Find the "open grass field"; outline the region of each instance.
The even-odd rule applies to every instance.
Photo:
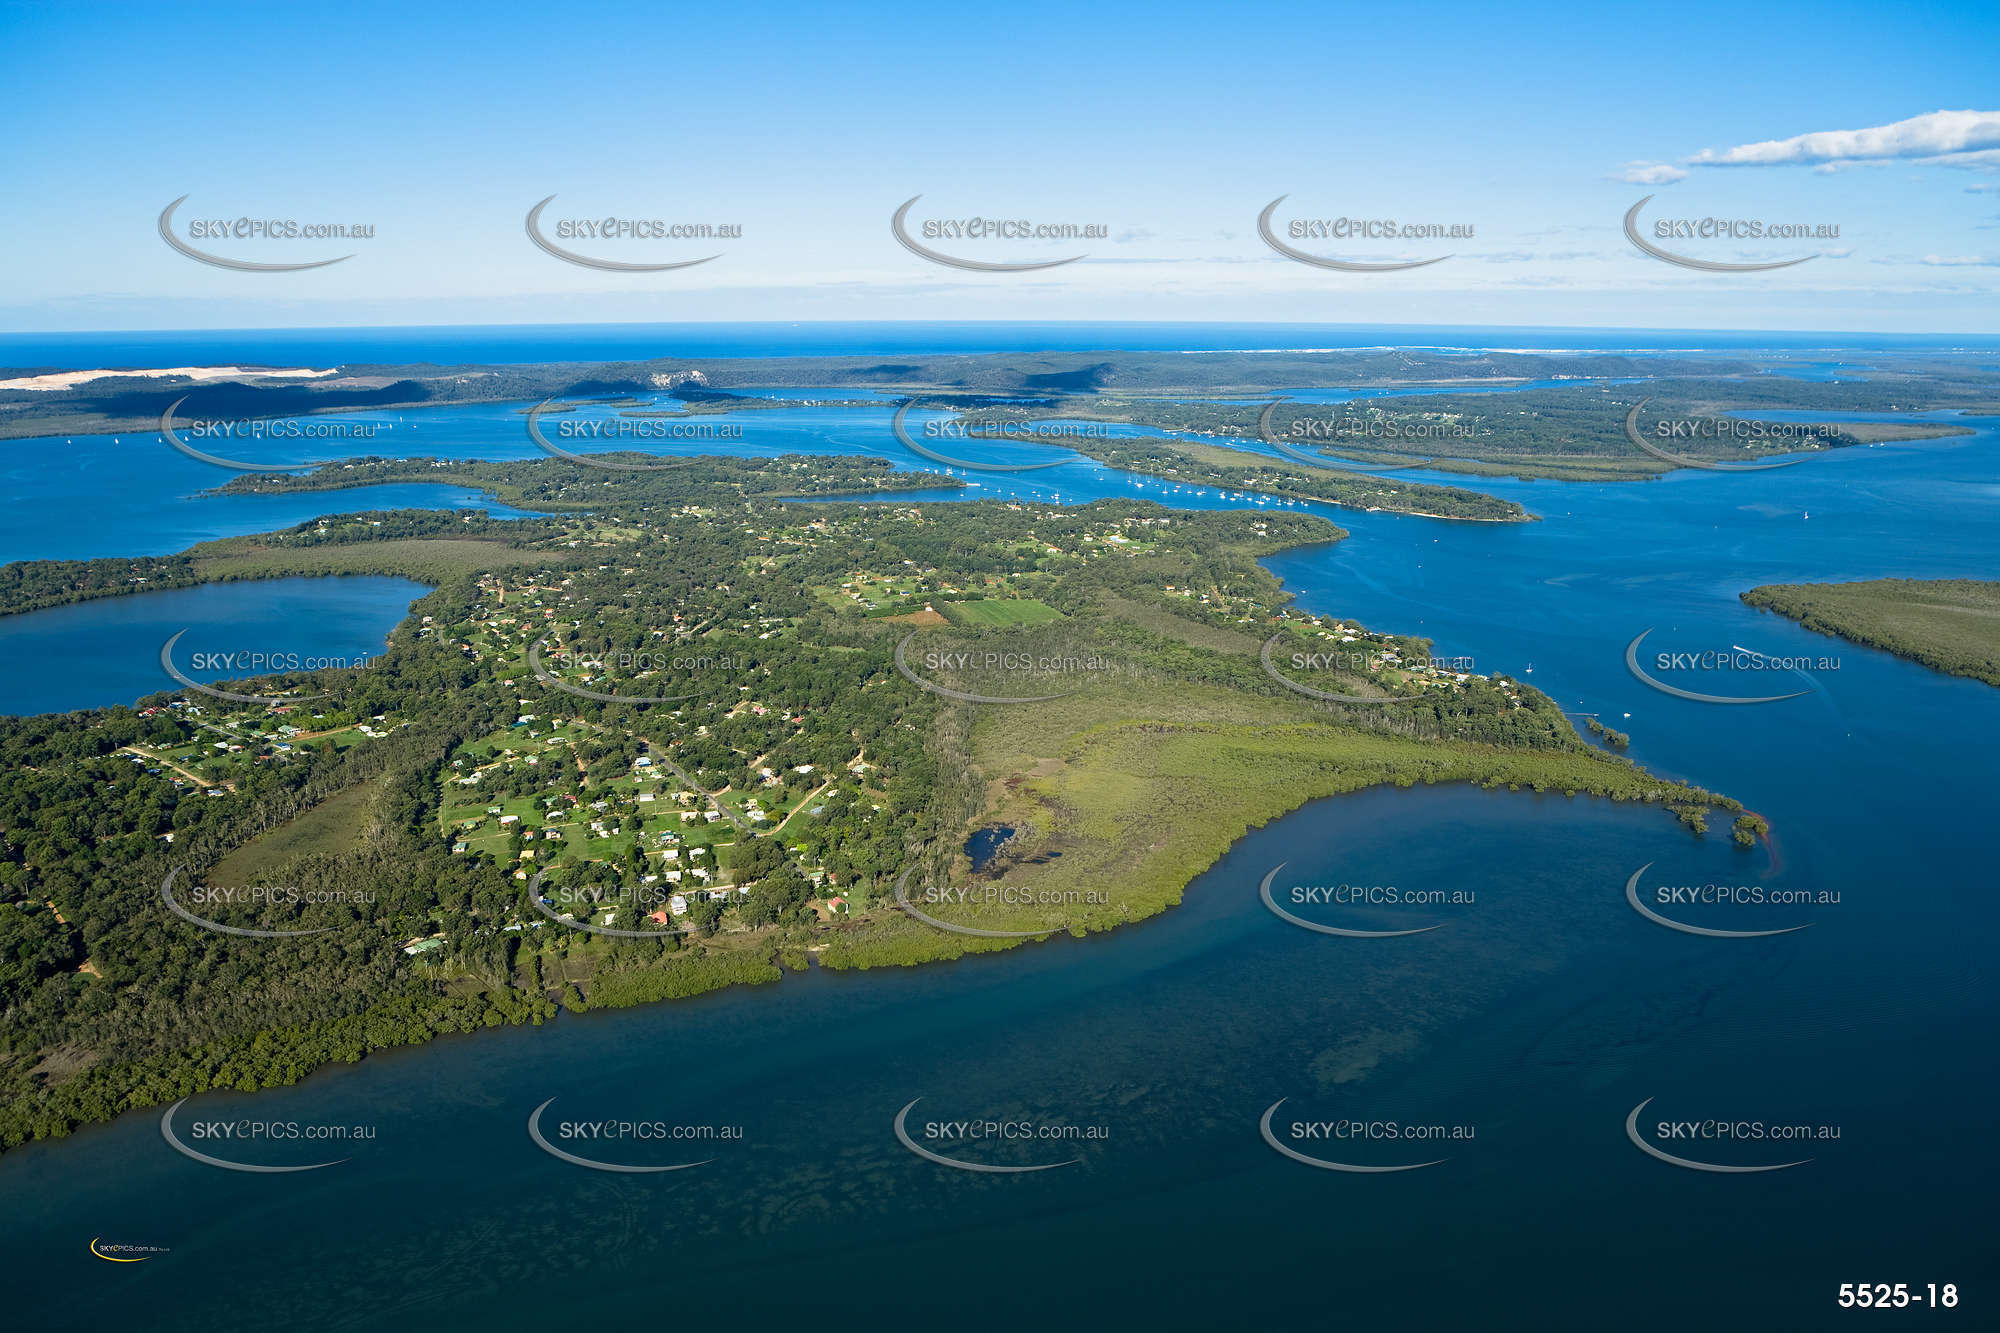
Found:
[[[385,776],[356,786],[333,796],[307,812],[235,849],[207,873],[207,882],[220,885],[244,885],[267,884],[297,858],[314,853],[336,855],[360,847],[375,801],[388,781]]]
[[[941,603],[949,620],[956,624],[978,626],[1004,626],[1045,623],[1062,619],[1061,613],[1034,598],[996,599]]]

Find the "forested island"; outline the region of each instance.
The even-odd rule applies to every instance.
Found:
[[[1884,650],[1943,672],[2000,686],[2000,581],[1883,579],[1831,584],[1764,585],[1740,594],[1745,603],[1789,617],[1810,630]]]
[[[400,573],[435,584],[368,667],[230,684],[241,700],[187,688],[99,711],[0,720],[0,1138],[7,1146],[204,1090],[287,1084],[323,1064],[452,1033],[779,979],[785,967],[906,965],[1115,927],[1163,911],[1243,833],[1315,798],[1375,785],[1459,782],[1656,804],[1698,831],[1735,801],[1654,775],[1586,743],[1549,699],[1523,682],[1437,664],[1428,643],[1297,608],[1259,558],[1345,534],[1326,519],[1293,511],[1174,511],[1145,501],[927,503],[799,498],[913,484],[878,460],[707,457],[675,470],[617,473],[560,460],[451,466],[542,516],[504,524],[471,512],[346,514],[158,559],[33,563],[0,570],[6,610],[225,579],[307,573]],[[970,833],[1000,825],[1015,831],[977,874],[963,850]]]
[[[222,376],[108,375],[56,388],[29,388],[32,368],[0,374],[0,440],[157,430],[166,408],[186,398],[185,413],[217,419],[249,420],[479,403],[596,399],[626,402],[635,416],[784,412],[800,401],[748,392],[811,384],[857,397],[813,400],[814,407],[882,408],[878,394],[982,408],[1018,419],[1065,417],[1123,423],[1235,445],[1263,438],[1266,427],[1331,463],[1574,480],[1645,480],[1675,466],[1635,445],[1623,429],[1626,410],[1649,398],[1640,428],[1683,456],[1726,464],[1863,444],[1966,434],[1964,427],[1919,413],[2000,413],[2000,380],[1979,357],[1875,352],[1850,377],[1828,380],[1799,374],[1806,355],[1546,353],[1363,349],[1315,352],[1127,352],[844,357],[713,358],[498,366],[345,365],[298,376],[253,368]],[[1260,418],[1271,399],[1304,390],[1346,390],[1347,402],[1282,403],[1273,418]],[[1892,415],[1899,421],[1859,423],[1837,419],[1852,412]],[[1770,413],[1825,413],[1825,417],[1770,425]],[[1362,484],[1326,468],[1336,493]]]

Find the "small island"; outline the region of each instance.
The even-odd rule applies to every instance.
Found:
[[[1758,586],[1740,595],[1745,603],[1789,617],[1810,630],[1880,649],[1944,672],[2000,686],[2000,581],[1882,579],[1844,583]]]

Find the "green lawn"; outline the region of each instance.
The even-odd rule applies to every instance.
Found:
[[[1062,614],[1038,600],[1022,598],[937,603],[953,623],[977,626],[1006,626],[1045,623],[1062,619]]]

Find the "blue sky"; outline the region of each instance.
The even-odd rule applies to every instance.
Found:
[[[804,319],[1204,320],[2000,332],[2000,5],[1169,5],[739,5],[344,6],[336,17],[278,6],[0,5],[0,124],[8,245],[0,330]],[[1700,274],[1641,255],[1619,230],[1624,211],[1650,192],[1645,222],[1715,217],[1839,226],[1837,240],[1661,240],[1681,253],[1730,263],[1819,255],[1788,270]],[[986,261],[1088,256],[1042,272],[974,273],[925,262],[891,238],[890,213],[919,193],[911,224],[973,216],[1103,226],[1086,242],[932,240],[934,248]],[[565,241],[578,251],[634,263],[722,256],[675,272],[611,273],[559,262],[527,240],[526,211],[552,194],[545,222],[606,217],[740,224],[741,239]],[[369,240],[191,240],[212,253],[261,263],[355,256],[310,272],[244,273],[197,263],[161,242],[158,213],[185,194],[176,223],[247,216],[373,225]],[[1291,242],[1313,253],[1374,262],[1453,255],[1441,264],[1395,273],[1330,272],[1280,257],[1257,236],[1258,211],[1285,194],[1276,223],[1347,216],[1472,227],[1451,241],[1309,237]]]

